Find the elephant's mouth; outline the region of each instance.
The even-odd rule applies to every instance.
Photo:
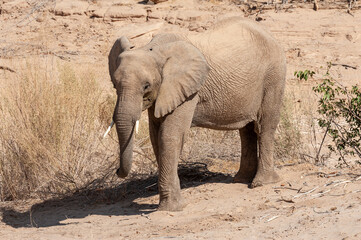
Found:
[[[149,97],[145,97],[143,98],[142,111],[144,111],[151,107],[152,106],[154,101],[152,97],[148,96]]]

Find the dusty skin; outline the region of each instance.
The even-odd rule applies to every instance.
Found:
[[[26,202],[1,203],[0,239],[361,239],[361,233],[361,188],[360,169],[335,169],[333,164],[323,167],[305,163],[277,168],[277,173],[283,178],[281,182],[250,190],[246,184],[233,184],[232,179],[239,167],[239,162],[228,160],[226,155],[223,159],[214,159],[208,170],[212,172],[201,171],[196,174],[199,178],[191,178],[186,174],[180,174],[182,188],[181,192],[188,204],[182,212],[155,212],[159,200],[155,185],[156,179],[150,178],[143,182],[133,181],[121,189],[127,192],[124,198],[113,199],[111,193],[93,192],[87,197],[71,196],[67,198],[44,202],[37,200]],[[258,20],[269,29],[285,50],[288,70],[287,75],[286,93],[299,86],[293,76],[295,70],[313,68],[321,76],[321,67],[329,60],[334,64],[332,72],[350,84],[358,82],[361,75],[361,24],[361,15],[358,9],[347,12],[346,3],[330,5],[320,2],[318,11],[312,10],[314,4],[306,4],[299,8],[297,3],[265,6],[263,11],[259,14],[260,4],[252,11],[245,5],[237,6],[225,1],[210,1],[174,0],[152,5],[138,4],[139,1],[100,1],[89,3],[85,1],[57,1],[56,6],[49,1],[44,5],[40,5],[33,12],[34,6],[24,1],[0,1],[0,70],[9,73],[18,71],[16,62],[26,57],[41,56],[50,60],[92,65],[100,69],[99,75],[106,76],[105,82],[111,88],[107,70],[107,54],[115,39],[125,34],[135,45],[142,46],[150,40],[153,34],[163,31],[204,31],[218,19],[230,16],[239,15]],[[307,101],[304,89],[300,87],[297,92],[293,92],[293,103],[301,109]]]
[[[139,49],[131,50],[129,39],[123,37],[115,42],[109,55],[109,66],[110,74],[118,96],[113,118],[116,126],[120,149],[120,167],[117,171],[118,176],[125,178],[131,170],[134,136],[134,124],[141,116],[141,111],[148,109],[149,132],[158,165],[158,181],[160,200],[158,210],[171,211],[183,210],[184,202],[181,195],[177,169],[186,134],[191,125],[219,130],[239,130],[242,144],[242,152],[240,168],[235,178],[235,182],[250,183],[252,188],[280,181],[279,177],[274,170],[273,152],[274,148],[274,134],[278,125],[285,83],[286,63],[283,50],[273,38],[253,21],[246,21],[242,18],[233,17],[218,22],[203,34],[198,34],[185,39],[178,35],[170,33],[156,35],[149,44]],[[238,36],[232,33],[239,31]],[[257,159],[257,145],[259,149]]]

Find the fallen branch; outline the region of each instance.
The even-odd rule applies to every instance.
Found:
[[[289,203],[296,203],[291,199],[284,199],[282,196],[281,199],[278,199],[277,202],[283,201]]]
[[[357,181],[361,179],[361,175],[360,175],[353,180],[353,181]]]
[[[323,172],[316,172],[312,173],[309,173],[303,176],[308,176],[317,175],[317,176],[326,178],[340,176],[344,174],[340,172],[337,172],[325,173]]]
[[[294,196],[293,198],[297,198],[310,193],[314,191],[319,188],[318,186],[308,191]]]
[[[347,181],[342,181],[335,184],[333,187],[335,187],[339,185],[344,183],[348,183],[352,181],[349,180],[345,180]]]
[[[325,187],[329,186],[335,183],[338,183],[344,181],[344,179],[342,180],[337,180],[326,183],[324,186]]]
[[[322,177],[328,178],[331,177],[341,176],[343,174],[341,173],[337,172],[339,173],[334,173],[326,174]]]
[[[0,66],[0,69],[7,71],[9,71],[13,73],[16,73],[14,70],[8,67],[4,66]]]
[[[266,217],[270,215],[271,214],[267,214],[263,216],[258,219],[261,220]]]
[[[297,193],[300,193],[302,188],[302,187],[298,189],[296,188],[289,187],[283,186],[279,187],[273,187],[273,189],[287,189],[297,191]],[[303,191],[302,193],[304,193]]]
[[[269,222],[279,217],[277,214],[276,216],[274,216],[268,219],[266,222]]]
[[[326,193],[330,192],[332,190],[328,190],[315,194],[311,195],[314,197],[318,197],[322,196]]]
[[[293,166],[297,165],[298,164],[300,163],[298,162],[294,163],[293,163],[281,165],[276,165],[276,167],[280,169],[284,167]]]
[[[314,175],[327,174],[323,172],[312,172],[314,173],[309,173],[303,176],[310,176]]]
[[[314,209],[316,208],[313,208],[313,211],[318,214],[319,214],[332,213],[328,211],[321,211],[319,212]]]
[[[345,69],[350,68],[351,68],[356,70],[358,68],[347,64],[338,64],[332,63],[332,66],[341,66],[347,68]]]

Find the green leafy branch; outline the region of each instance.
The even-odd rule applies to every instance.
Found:
[[[336,152],[340,155],[339,160],[348,165],[345,156],[357,156],[361,159],[361,90],[356,84],[350,88],[344,86],[331,77],[330,70],[332,64],[328,63],[325,75],[321,83],[318,84],[311,89],[320,96],[318,103],[318,112],[320,116],[317,120],[320,127],[325,129],[325,134],[316,158],[317,160],[326,134],[331,137],[333,143],[328,145],[328,147],[331,152]],[[307,70],[302,73],[309,72],[314,72]],[[304,76],[303,79],[307,80]]]
[[[296,71],[294,72],[294,76],[296,76],[299,80],[303,80],[303,78],[306,82],[310,76],[312,78],[315,73],[314,71],[309,70],[305,70],[303,71]]]

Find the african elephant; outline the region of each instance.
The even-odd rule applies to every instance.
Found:
[[[158,164],[159,173],[158,184],[160,196],[159,210],[177,211],[186,206],[181,196],[177,167],[179,158],[188,129],[194,126],[222,130],[239,130],[241,139],[241,158],[239,170],[235,177],[235,182],[251,183],[251,188],[281,180],[274,169],[273,151],[274,147],[274,134],[279,121],[285,82],[286,63],[283,51],[275,39],[257,23],[237,18],[232,18],[221,21],[205,32],[185,36],[173,33],[158,34],[145,46],[135,49],[125,36],[116,40],[109,54],[109,69],[111,80],[118,95],[113,117],[120,145],[120,166],[116,173],[120,177],[126,177],[131,169],[135,125],[143,110],[148,110],[150,138]]]

